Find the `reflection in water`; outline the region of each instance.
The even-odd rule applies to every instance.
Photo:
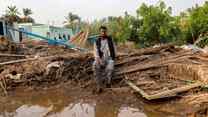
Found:
[[[24,105],[20,107],[16,110],[15,117],[42,117],[46,115],[50,110],[50,108],[45,108],[37,105],[33,106]]]
[[[127,107],[121,107],[119,111],[118,117],[148,117],[143,113],[141,113],[138,109]]]
[[[58,113],[53,114],[50,116],[48,117],[95,117],[95,108],[94,106],[96,105],[90,104],[76,103],[78,104],[71,104],[62,111]]]
[[[49,90],[41,92],[22,92],[22,90],[16,93],[12,96],[9,96],[5,98],[0,98],[0,117],[148,117],[167,117],[168,114],[175,115],[174,112],[182,112],[181,109],[173,105],[168,104],[166,105],[153,105],[148,104],[142,105],[145,114],[141,112],[138,108],[130,108],[137,105],[128,106],[129,104],[122,103],[114,101],[114,99],[109,99],[105,101],[91,100],[82,100],[82,98],[78,98],[78,101],[76,96],[80,94],[80,92],[74,93],[69,91],[58,89],[56,90]],[[181,106],[182,109],[186,106]],[[172,113],[168,112],[166,111],[171,111]],[[125,104],[126,106],[122,105]]]
[[[142,113],[137,109],[128,107],[114,108],[109,108],[110,110],[109,112],[108,107],[104,107],[106,108],[101,110],[100,109],[96,109],[96,104],[80,103],[81,102],[75,104],[71,104],[59,112],[53,112],[54,107],[53,106],[46,108],[48,107],[43,107],[36,105],[31,106],[29,105],[25,105],[21,106],[11,113],[5,113],[2,115],[0,115],[0,117],[40,117],[115,117],[146,117],[146,115]],[[101,114],[98,114],[99,113]]]
[[[21,106],[18,108],[13,112],[5,112],[1,114],[3,115],[0,115],[0,117],[42,117],[46,115],[51,109],[51,107],[47,108],[36,105],[31,106],[27,105],[22,105],[24,106]]]

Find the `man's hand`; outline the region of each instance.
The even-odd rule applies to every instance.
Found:
[[[102,61],[100,57],[96,57],[95,60],[99,65],[100,63],[101,65]]]

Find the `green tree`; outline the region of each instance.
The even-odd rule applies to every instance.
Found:
[[[20,15],[20,12],[19,12],[17,7],[15,6],[8,6],[6,11],[6,15],[11,16],[16,16]]]
[[[18,8],[15,6],[8,6],[6,12],[5,16],[3,17],[10,22],[19,22],[20,20],[20,16],[19,18],[20,12],[19,13]]]
[[[21,22],[25,22],[23,23],[28,22],[34,23],[34,19],[31,17],[29,16],[33,14],[32,10],[28,8],[23,8],[22,11],[24,16],[21,20]]]
[[[125,12],[125,16],[113,17],[115,16],[110,16],[106,18],[104,18],[100,20],[96,20],[92,23],[91,24],[91,29],[90,27],[91,34],[98,34],[99,32],[99,27],[102,25],[104,25],[108,27],[108,31],[111,36],[113,37],[116,42],[123,42],[123,43],[129,40],[132,40],[131,37],[135,37],[136,36],[132,33],[133,28],[134,28],[133,24],[135,19],[132,15],[131,17],[127,12]],[[133,34],[134,36],[132,36]]]
[[[65,23],[65,27],[70,28],[74,31],[76,32],[77,29],[81,29],[80,25],[81,19],[77,14],[73,14],[72,12],[69,12],[67,16],[65,18],[66,21],[63,23]]]
[[[23,8],[23,13],[25,17],[28,17],[33,14],[32,10],[28,8]]]
[[[177,39],[177,33],[181,32],[180,31],[175,22],[175,20],[171,15],[171,7],[169,7],[167,8],[164,2],[161,1],[157,4],[159,5],[153,6],[154,5],[147,6],[146,4],[142,4],[142,5],[137,11],[138,17],[141,20],[142,24],[139,30],[139,41],[145,45],[143,46],[149,46],[160,43],[170,42]]]
[[[203,6],[199,7],[200,6],[194,6],[196,7],[192,8],[192,10],[188,12],[189,18],[188,17],[190,28],[189,26],[189,30],[191,33],[193,42],[195,42],[199,37],[199,35],[203,34],[207,32],[208,32],[208,2],[206,2]]]
[[[109,20],[108,22],[108,26],[110,29],[108,30],[110,30],[112,35],[118,43],[119,42],[123,42],[123,43],[129,40],[131,40],[131,33],[132,35],[131,31],[132,33],[133,23],[132,25],[134,17],[130,16],[127,12],[125,12],[125,16],[123,17],[121,17],[113,18],[113,20]]]
[[[138,8],[137,13],[137,17],[132,16],[125,12],[124,16],[115,17],[111,16],[104,18],[100,20],[96,20],[90,24],[91,34],[99,34],[99,27],[102,25],[106,25],[108,28],[110,33],[117,42],[125,42],[130,40],[135,42],[141,47],[151,46],[156,44],[165,43],[169,43],[169,42],[182,45],[180,44],[193,43],[201,34],[202,36],[199,38],[203,39],[208,37],[207,36],[203,38],[203,34],[204,35],[207,34],[208,29],[208,1],[202,6],[197,5],[194,7],[187,9],[187,11],[181,12],[179,16],[172,16],[171,10],[172,11],[171,7],[167,7],[163,1],[159,1],[156,5],[149,5],[143,4]],[[202,45],[206,45],[203,42]],[[201,41],[204,42],[206,41]]]

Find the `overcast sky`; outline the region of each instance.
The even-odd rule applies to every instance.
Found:
[[[20,12],[22,8],[29,8],[33,9],[34,14],[31,16],[35,18],[36,22],[43,23],[54,22],[58,25],[62,24],[64,20],[64,16],[66,16],[68,12],[72,12],[80,15],[84,20],[88,20],[91,21],[95,19],[98,19],[109,16],[118,16],[123,15],[125,11],[129,12],[130,14],[135,15],[136,9],[144,2],[148,4],[155,4],[160,0],[0,0],[0,15],[1,15],[6,12],[5,11],[7,6],[10,5],[15,5],[19,8]],[[176,15],[180,13],[180,11],[182,11],[193,6],[197,3],[197,4],[202,5],[206,0],[164,0],[169,7],[170,5],[173,9],[173,14]]]

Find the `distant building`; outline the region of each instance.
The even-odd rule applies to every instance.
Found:
[[[39,24],[25,23],[20,23],[22,24],[18,24],[19,28],[20,29],[28,32],[32,32],[32,33],[52,39],[57,40],[68,40],[68,37],[70,37],[74,35],[73,31],[72,30],[72,29],[65,28],[61,27],[51,26],[43,24]],[[23,38],[27,38],[40,39],[35,37],[25,35],[23,35]]]
[[[18,29],[18,27],[17,23],[14,23],[11,25],[7,23],[6,22],[6,21],[2,19],[2,21],[0,18],[0,36],[7,36],[11,41],[18,42],[20,41],[20,36],[19,32],[12,30],[14,29]]]

